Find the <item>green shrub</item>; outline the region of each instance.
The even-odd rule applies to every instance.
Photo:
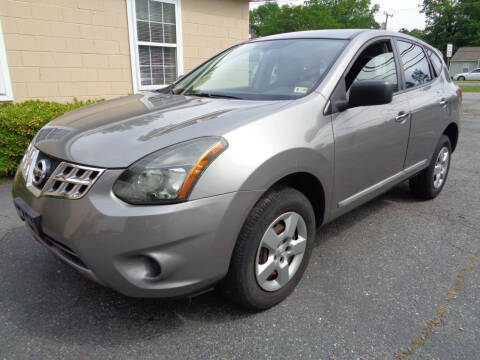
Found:
[[[47,102],[35,100],[31,100],[20,103],[6,103],[0,104],[0,176],[9,176],[13,175],[28,145],[39,130],[43,126],[53,119],[65,113],[83,106],[95,103],[95,101],[80,102],[78,101],[64,104],[52,102]]]

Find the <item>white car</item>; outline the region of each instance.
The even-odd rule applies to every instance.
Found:
[[[454,80],[464,81],[465,80],[480,80],[480,68],[478,68],[469,73],[463,73],[457,74],[454,76]]]

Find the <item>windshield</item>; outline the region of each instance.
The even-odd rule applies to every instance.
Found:
[[[170,91],[175,94],[259,100],[273,100],[294,99],[304,96],[313,90],[318,84],[346,44],[345,40],[321,39],[292,39],[288,40],[275,40],[247,43],[228,50],[218,55],[187,75],[173,86]]]

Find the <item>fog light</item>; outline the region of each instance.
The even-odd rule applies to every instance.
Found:
[[[146,281],[158,280],[162,272],[162,269],[160,264],[155,258],[148,255],[135,255],[124,258],[119,258],[116,263],[117,269],[127,278],[134,283]]]
[[[146,269],[146,277],[151,279],[155,279],[159,277],[161,273],[161,267],[159,263],[154,259],[148,256],[144,256],[145,265]]]

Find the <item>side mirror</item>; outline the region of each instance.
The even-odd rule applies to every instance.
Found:
[[[392,102],[393,94],[393,90],[392,86],[389,82],[385,81],[377,80],[367,80],[365,81],[359,81],[353,83],[350,89],[349,103],[349,107],[367,106],[387,104]]]
[[[350,88],[349,101],[341,100],[335,103],[336,108],[340,111],[344,111],[348,108],[352,108],[362,106],[369,106],[386,104],[391,103],[393,96],[393,90],[392,86],[389,82],[380,80],[366,80],[362,81],[357,81],[352,84]]]

